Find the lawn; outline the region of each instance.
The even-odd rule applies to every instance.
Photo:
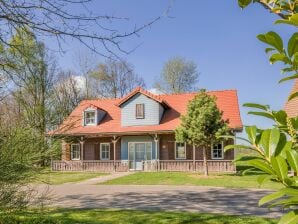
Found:
[[[104,175],[106,175],[105,173],[91,172],[59,172],[49,171],[47,170],[42,172],[36,176],[35,181],[37,183],[45,183],[53,185],[64,184],[62,183],[78,182],[89,179],[97,177]]]
[[[243,176],[239,174],[212,174],[208,177],[203,176],[195,173],[175,172],[139,172],[134,174],[116,179],[110,180],[101,184],[114,185],[184,185],[207,186],[223,187],[242,188],[259,188],[257,181],[259,175],[253,174]],[[277,189],[281,187],[280,183],[271,182],[267,182],[260,188],[266,189]]]
[[[232,216],[216,214],[193,213],[185,212],[173,212],[151,211],[121,210],[78,209],[69,210],[63,209],[58,210],[52,210],[45,212],[24,212],[11,215],[0,214],[0,224],[15,224],[19,223],[26,224],[38,224],[42,223],[51,224],[57,223],[62,224],[84,223],[89,224],[101,223],[110,224],[148,224],[167,224],[165,223],[177,224],[181,223],[186,224],[196,223],[205,224],[274,224],[278,222],[276,220],[249,216]]]

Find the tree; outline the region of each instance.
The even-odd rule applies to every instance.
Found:
[[[97,69],[89,75],[96,81],[94,83],[98,85],[92,87],[97,90],[95,94],[100,97],[106,97],[115,98],[122,97],[132,91],[135,87],[139,86],[144,87],[145,85],[143,78],[137,75],[133,70],[133,66],[125,61],[118,61],[108,60],[103,64],[99,64]]]
[[[168,93],[180,93],[194,91],[197,89],[197,84],[199,75],[197,71],[197,67],[195,63],[191,61],[187,61],[187,60],[181,57],[175,57],[166,62],[164,66],[161,74],[157,81],[155,82],[154,86],[161,91]]]
[[[280,224],[296,224],[298,221],[298,211],[297,207],[298,189],[297,179],[298,167],[298,140],[297,136],[298,130],[298,117],[292,118],[288,117],[284,110],[275,111],[271,110],[269,106],[252,103],[246,103],[245,106],[255,109],[248,113],[272,119],[275,123],[274,127],[267,129],[261,129],[255,126],[251,126],[244,128],[249,139],[242,139],[246,144],[226,146],[226,151],[232,148],[241,149],[247,149],[255,152],[256,156],[248,156],[240,159],[238,162],[243,162],[250,167],[249,170],[257,170],[263,174],[258,180],[260,185],[269,180],[272,180],[280,183],[285,187],[273,193],[266,195],[259,201],[259,205],[268,205],[269,207],[278,206],[289,209],[287,213],[283,215],[279,221]],[[271,31],[264,34],[257,35],[259,40],[269,45],[265,52],[270,54],[270,63],[282,62],[285,66],[281,71],[288,76],[280,80],[282,82],[298,78],[298,36],[297,32],[291,36],[285,48],[283,39],[275,32]],[[286,24],[298,28],[298,2],[293,0],[288,1],[280,0],[238,0],[240,7],[244,8],[253,2],[260,4],[273,13],[277,14],[281,18],[274,23],[278,24]],[[288,100],[298,97],[298,93],[293,93]],[[289,175],[289,172],[294,172],[293,176]]]
[[[57,41],[59,48],[65,42],[74,40],[96,53],[105,57],[112,58],[119,58],[118,54],[128,54],[131,50],[126,50],[122,47],[121,40],[131,37],[138,34],[143,30],[162,18],[162,16],[158,16],[147,23],[139,26],[134,26],[130,31],[120,31],[117,27],[124,22],[129,22],[129,19],[125,17],[119,17],[112,15],[102,14],[104,15],[95,14],[93,10],[95,1],[91,0],[16,0],[12,1],[0,0],[0,10],[1,26],[0,43],[10,47],[15,47],[6,40],[11,38],[17,29],[29,28],[38,37],[42,36],[51,37]]]
[[[85,84],[83,79],[82,83],[78,83],[78,78],[84,79],[84,77],[78,76],[72,71],[61,71],[58,75],[56,80],[54,81],[54,85],[50,97],[50,103],[49,114],[51,123],[49,124],[52,130],[58,127],[62,122],[73,110],[85,97]]]
[[[181,116],[181,125],[175,130],[176,140],[179,142],[185,142],[194,146],[195,147],[199,146],[203,148],[204,166],[204,174],[208,176],[208,171],[206,149],[211,147],[211,143],[218,141],[218,136],[228,133],[227,122],[222,119],[222,112],[220,112],[216,104],[216,99],[205,92],[205,90],[202,90],[196,95],[194,99],[190,101],[187,107],[187,111],[186,115]]]
[[[53,76],[55,71],[55,63],[49,64],[51,63],[47,55],[45,47],[43,43],[38,41],[35,35],[29,29],[18,29],[16,33],[10,41],[9,44],[16,47],[10,48],[6,48],[1,57],[9,64],[7,66],[3,66],[3,73],[10,82],[10,89],[12,89],[11,93],[16,100],[23,115],[23,119],[33,128],[37,130],[43,138],[46,131],[47,120],[46,111],[47,110],[48,96],[52,87]],[[22,53],[19,52],[20,49]]]

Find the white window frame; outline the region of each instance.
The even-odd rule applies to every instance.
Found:
[[[219,143],[215,143],[217,144],[221,144],[222,146],[222,150],[221,148],[222,152],[222,157],[220,158],[216,157],[218,158],[214,157],[213,153],[214,147],[213,148],[214,144],[211,145],[211,158],[214,160],[223,160],[224,158],[224,146],[223,141]]]
[[[184,141],[184,143],[185,157],[183,158],[177,158],[177,143],[183,143],[183,142],[179,142],[175,141],[175,148],[174,146],[175,150],[175,160],[185,160],[186,158],[186,144]]]
[[[108,142],[102,142],[104,143],[100,143],[100,160],[110,160],[110,154],[111,150],[110,152],[111,149],[110,145],[112,144]],[[102,158],[102,149],[103,151],[102,145],[108,145],[109,146],[108,157],[109,158]]]
[[[84,125],[87,126],[92,126],[96,125],[96,119],[97,121],[96,117],[97,115],[96,110],[92,109],[93,110],[90,109],[88,109],[84,111]],[[94,113],[94,123],[89,123],[87,124],[86,120],[87,116],[86,118],[86,113]]]
[[[71,144],[70,152],[71,160],[80,160],[81,158],[81,148],[79,143],[74,143],[76,144]],[[72,154],[73,148],[73,146],[78,146],[79,152],[79,158],[73,158],[73,152]]]

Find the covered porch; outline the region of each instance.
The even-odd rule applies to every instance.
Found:
[[[101,136],[80,136],[70,142],[62,141],[62,153],[61,160],[53,160],[51,166],[53,171],[86,171],[109,172],[142,171],[153,172],[166,171],[200,172],[204,171],[202,150],[189,145],[175,142],[175,137],[173,133],[144,133],[144,134]],[[207,158],[208,170],[211,172],[235,172],[236,168],[232,161],[234,158],[234,151],[223,152],[223,142],[213,148],[207,151]]]

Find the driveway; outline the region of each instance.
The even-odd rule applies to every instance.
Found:
[[[138,186],[132,185],[94,185],[86,183],[67,184],[52,186],[38,185],[39,192],[43,192],[47,188],[51,199],[48,203],[49,206],[68,208],[104,208],[154,210],[181,211],[212,213],[220,213],[240,215],[256,215],[268,217],[277,217],[281,215],[281,212],[277,210],[270,211],[266,208],[258,208],[258,199],[270,192],[265,190],[249,189],[232,189],[213,187],[183,186],[147,185]]]

